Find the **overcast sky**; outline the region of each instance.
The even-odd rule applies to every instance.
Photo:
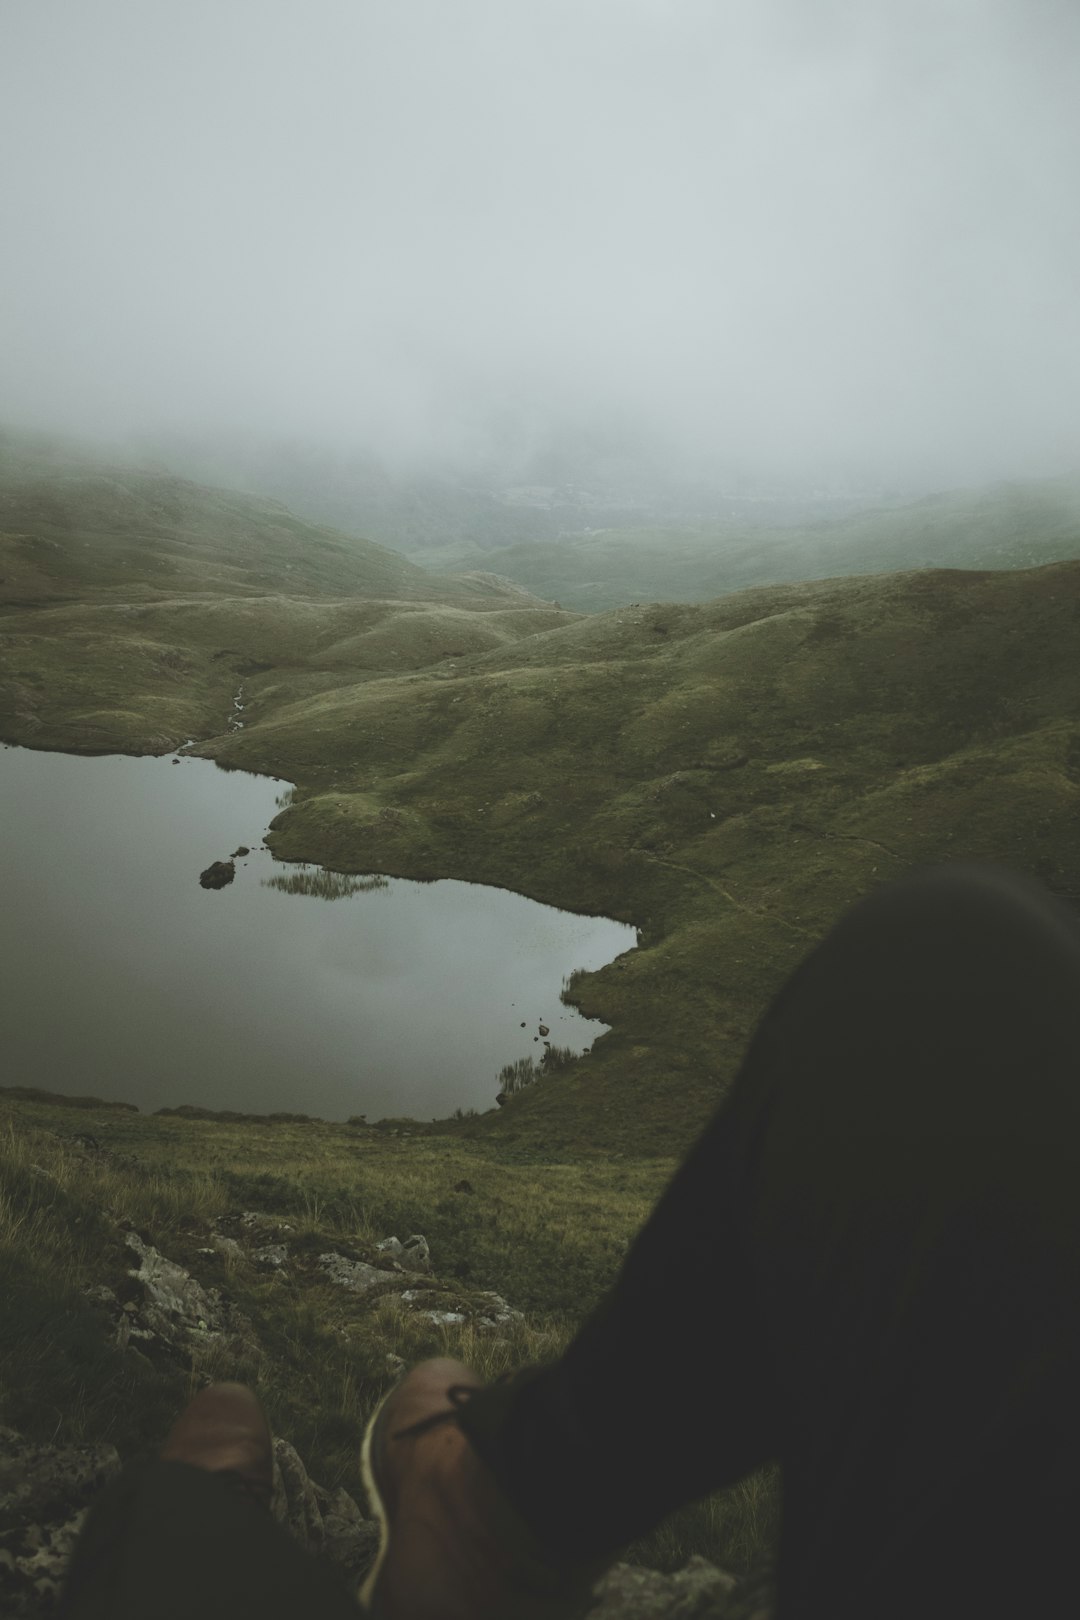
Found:
[[[242,429],[420,456],[469,454],[503,421],[590,423],[619,419],[705,459],[785,471],[866,465],[886,477],[925,470],[930,481],[1060,471],[1080,465],[1080,5],[1074,0],[0,0],[0,420],[114,434]]]

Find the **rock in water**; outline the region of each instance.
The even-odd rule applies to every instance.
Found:
[[[220,889],[233,881],[235,874],[235,861],[230,859],[226,861],[216,861],[201,873],[199,880],[201,885],[205,888]]]

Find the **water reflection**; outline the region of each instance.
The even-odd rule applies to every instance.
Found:
[[[303,866],[298,870],[285,874],[277,874],[262,880],[262,886],[287,894],[312,896],[326,900],[333,900],[381,890],[389,891],[389,880],[379,875],[359,876],[334,872],[318,867]]]

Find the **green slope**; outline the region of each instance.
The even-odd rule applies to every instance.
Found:
[[[122,591],[127,599],[188,593],[257,596],[269,592],[447,602],[477,607],[523,600],[521,591],[483,575],[463,580],[438,580],[396,552],[298,518],[278,502],[102,462],[69,446],[8,431],[0,433],[0,601],[28,606]]]
[[[163,752],[193,737],[209,737],[226,727],[238,683],[258,674],[272,693],[279,669],[303,676],[312,692],[333,683],[332,671],[403,670],[496,647],[570,618],[506,581],[484,573],[439,579],[392,551],[303,521],[275,502],[102,463],[70,446],[8,433],[0,436],[0,716],[8,737],[38,746],[96,751]]]

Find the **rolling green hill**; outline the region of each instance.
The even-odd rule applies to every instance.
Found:
[[[167,751],[189,738],[212,736],[226,725],[238,682],[259,674],[262,688],[274,690],[278,667],[303,673],[311,692],[332,683],[335,668],[355,673],[408,669],[483,651],[573,618],[491,574],[437,578],[393,551],[303,521],[275,502],[107,464],[64,444],[9,433],[0,437],[0,623],[4,628],[4,652],[0,659],[0,711],[9,736],[43,747],[144,753]]]

